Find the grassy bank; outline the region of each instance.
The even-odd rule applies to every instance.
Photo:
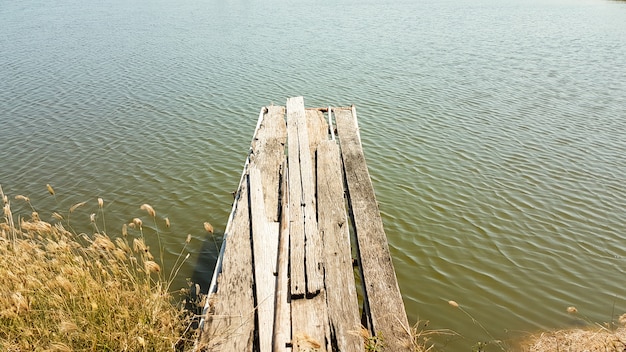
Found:
[[[112,237],[100,230],[88,235],[67,231],[69,214],[86,203],[77,203],[64,214],[57,212],[45,216],[55,220],[45,221],[35,210],[28,216],[13,216],[10,202],[23,202],[31,206],[28,197],[19,195],[10,199],[0,188],[3,207],[3,217],[0,223],[0,331],[0,350],[7,351],[158,351],[191,349],[194,336],[190,328],[192,319],[174,299],[170,285],[172,277],[166,277],[159,263],[144,241],[141,218],[134,219],[132,223],[120,227],[120,233]],[[144,204],[142,213],[149,218],[155,218],[156,214],[150,206]],[[101,211],[103,199],[93,199]],[[54,196],[54,190],[49,186],[48,191]],[[96,222],[94,213],[90,221]],[[129,226],[133,234],[128,236]],[[178,268],[172,268],[173,275]]]

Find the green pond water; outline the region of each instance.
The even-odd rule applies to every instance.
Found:
[[[626,2],[601,0],[319,1],[107,1],[95,3],[71,0],[53,1],[0,2],[0,182],[6,194],[29,196],[46,221],[52,211],[66,212],[73,203],[89,201],[71,215],[75,224],[90,232],[89,215],[97,212],[97,197],[105,200],[104,216],[98,212],[97,224],[113,236],[120,233],[121,224],[141,216],[152,227],[140,204],[150,203],[161,219],[168,216],[173,226],[162,233],[167,263],[174,263],[187,235],[191,233],[190,258],[174,286],[185,286],[185,277],[209,281],[260,108],[271,103],[283,105],[287,97],[303,95],[307,107],[356,105],[365,153],[381,210],[409,320],[430,320],[430,328],[450,328],[463,336],[437,339],[440,350],[467,351],[477,342],[493,338],[509,340],[536,330],[578,326],[582,322],[564,311],[572,304],[591,321],[607,322],[626,311],[625,283],[626,251]],[[489,333],[447,304],[448,299],[458,301]],[[14,213],[27,217],[31,210],[13,199]],[[203,230],[205,220],[215,225],[214,237]],[[57,192],[56,200],[45,191],[49,182]]]

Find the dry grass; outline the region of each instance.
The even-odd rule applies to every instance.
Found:
[[[435,347],[432,338],[438,336],[455,336],[459,335],[449,329],[428,329],[429,321],[420,321],[408,329],[404,328],[408,336],[407,342],[409,345],[407,346],[409,351],[416,352],[426,352],[433,351]],[[357,334],[362,338],[364,345],[365,352],[377,352],[388,351],[385,342],[385,337],[380,335],[376,336],[372,336],[369,330],[363,327]]]
[[[571,352],[575,351],[596,352],[622,352],[626,351],[626,314],[622,314],[617,320],[617,322],[606,323],[602,325],[593,322],[584,315],[580,313],[576,307],[571,306],[566,308],[566,312],[589,324],[589,326],[585,328],[566,329],[549,332],[543,332],[532,335],[523,341],[520,349],[529,352]]]
[[[594,327],[596,328],[582,329],[561,330],[552,332],[546,332],[532,336],[528,341],[523,344],[523,350],[530,352],[580,352],[584,351],[593,352],[609,352],[626,351],[626,328],[620,328],[613,331],[603,327]]]
[[[90,236],[66,230],[62,222],[53,224],[41,220],[35,211],[26,219],[12,215],[9,197],[3,194],[0,187],[3,205],[3,217],[0,221],[0,327],[0,351],[29,351],[33,350],[76,351],[88,350],[107,351],[158,351],[191,349],[194,337],[190,329],[191,318],[175,305],[169,289],[172,277],[166,280],[159,264],[155,262],[143,239],[143,231],[134,239],[139,243],[133,247],[131,236],[125,235],[113,238],[99,231]],[[28,197],[18,196],[15,201],[29,202]],[[48,185],[48,190],[53,197],[55,191]],[[97,205],[102,209],[102,200],[98,199]],[[57,213],[56,219],[64,217]]]

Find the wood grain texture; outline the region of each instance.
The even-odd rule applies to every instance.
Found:
[[[251,162],[255,163],[263,176],[262,181],[264,192],[264,202],[268,220],[277,222],[279,209],[278,202],[279,174],[280,167],[285,157],[285,145],[287,136],[286,123],[284,118],[285,108],[278,106],[268,106],[267,111],[262,120],[252,142]]]
[[[217,292],[211,298],[214,302],[213,307],[206,319],[201,338],[198,345],[201,351],[253,351],[255,324],[255,310],[253,288],[252,254],[250,231],[248,180],[245,175],[238,189],[232,222],[227,235],[222,266],[222,271],[219,275]]]
[[[269,222],[266,215],[264,201],[263,181],[261,171],[253,161],[250,165],[249,175],[250,199],[253,253],[253,260],[257,309],[259,348],[260,352],[272,352],[272,341],[275,309],[276,269],[276,261],[278,246],[278,227]]]
[[[303,102],[302,97],[288,99],[286,108],[287,118],[288,170],[288,183],[289,207],[290,217],[289,224],[290,246],[290,294],[297,297],[305,295],[306,291],[305,258],[305,241],[304,218],[302,211],[302,206],[303,202],[301,180],[299,147],[298,134],[298,121],[304,117]]]
[[[291,344],[291,311],[289,291],[288,264],[289,266],[289,215],[287,185],[287,176],[288,170],[286,161],[282,164],[281,178],[282,182],[280,190],[281,192],[281,202],[279,244],[278,254],[276,294],[276,311],[274,323],[274,338],[273,343],[274,351],[281,352],[291,351],[291,347],[286,347]]]
[[[339,351],[363,351],[363,342],[356,333],[361,327],[358,301],[353,271],[349,227],[346,210],[340,154],[338,145],[333,141],[323,141],[317,149],[318,201],[319,230],[323,237],[325,269],[325,282],[330,329],[331,344],[336,345]]]
[[[355,232],[357,239],[360,262],[363,273],[365,300],[369,308],[372,330],[372,334],[383,336],[387,349],[394,351],[409,351],[411,342],[408,333],[409,325],[389,250],[388,244],[362,148],[354,109],[334,111],[338,134],[341,144],[341,149],[348,192],[349,205],[352,210]]]
[[[305,109],[303,97],[289,98],[285,107],[267,107],[262,109],[227,227],[220,257],[221,265],[214,276],[213,293],[209,300],[201,338],[197,346],[199,351],[308,351],[364,351],[365,347],[358,333],[361,322],[355,279],[352,256],[356,249],[363,286],[363,307],[370,333],[382,338],[386,351],[411,351],[409,327],[373,187],[364,157],[354,108],[332,108],[333,121],[336,125],[337,139],[333,140],[323,113],[332,109]],[[350,224],[355,231],[351,240]]]
[[[315,186],[314,175],[314,153],[310,152],[315,150],[316,144],[317,131],[312,131],[313,140],[309,137],[308,118],[310,114],[306,113],[303,104],[298,106],[301,111],[296,122],[298,133],[298,149],[300,164],[300,173],[302,189],[302,214],[304,219],[306,290],[307,295],[315,295],[323,288],[323,270],[322,245],[317,226],[317,216]],[[290,184],[291,188],[296,185]]]
[[[328,320],[325,291],[321,290],[316,296],[309,298],[305,297],[291,300],[292,316],[293,351],[310,352],[323,352],[332,350],[328,343],[330,340],[330,334]]]

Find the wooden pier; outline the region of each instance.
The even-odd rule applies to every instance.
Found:
[[[376,336],[388,351],[410,351],[411,343],[408,321],[399,289],[372,184],[364,158],[354,106],[305,109],[302,97],[288,99],[286,106],[270,106],[262,108],[236,195],[201,323],[201,335],[196,346],[199,351],[364,351],[366,340],[363,336]]]

